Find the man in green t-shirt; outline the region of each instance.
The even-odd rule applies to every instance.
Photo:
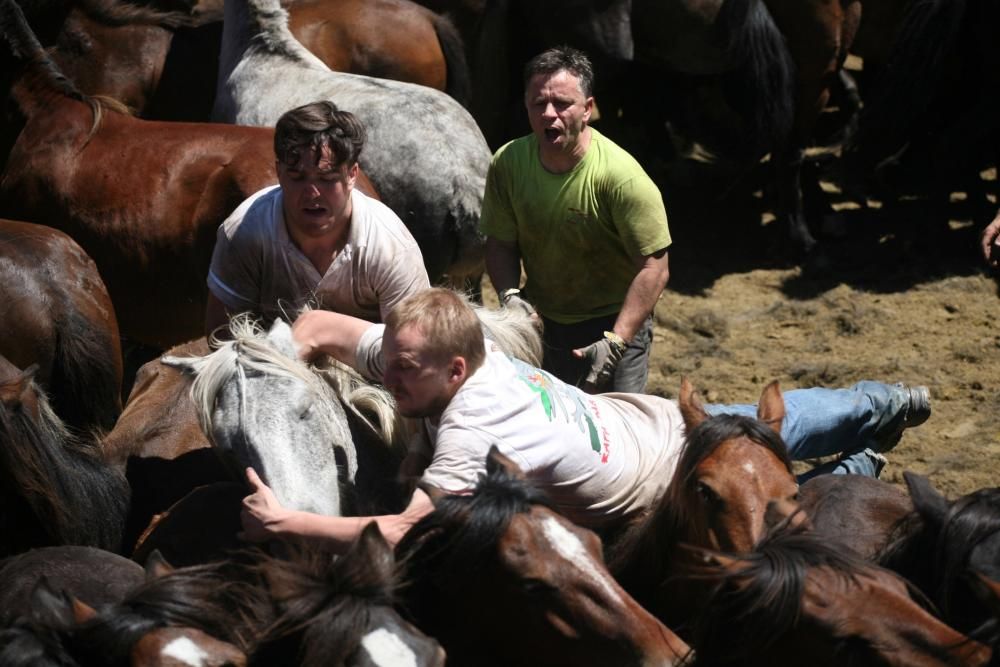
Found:
[[[667,247],[672,243],[660,191],[632,156],[588,125],[594,107],[592,66],[584,53],[565,47],[546,51],[532,59],[525,68],[525,104],[533,134],[511,141],[496,152],[488,173],[480,226],[487,238],[486,260],[489,276],[504,305],[537,309],[544,326],[545,353],[544,368],[563,380],[591,391],[643,392],[646,383],[652,335],[652,311],[669,278]],[[522,260],[526,279],[523,291],[519,290]]]

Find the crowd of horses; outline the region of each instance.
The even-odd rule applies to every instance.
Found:
[[[679,392],[689,436],[674,479],[660,504],[626,530],[597,536],[557,515],[510,461],[493,452],[482,485],[469,497],[442,498],[394,551],[370,528],[347,555],[335,559],[308,544],[252,549],[238,539],[243,465],[254,464],[285,504],[312,511],[349,515],[399,510],[415,480],[400,468],[413,425],[397,417],[386,393],[339,365],[307,366],[296,360],[283,322],[266,332],[234,323],[232,341],[212,347],[202,335],[207,269],[218,224],[248,195],[275,182],[272,124],[285,109],[323,97],[359,114],[370,131],[358,187],[390,205],[418,239],[432,282],[477,285],[484,266],[478,219],[490,149],[524,131],[519,68],[544,47],[570,42],[594,58],[602,130],[643,156],[670,148],[653,140],[668,126],[771,175],[775,212],[798,251],[816,248],[803,208],[802,156],[830,99],[855,112],[861,100],[842,66],[849,51],[865,59],[864,113],[845,115],[843,162],[858,181],[890,159],[918,161],[949,177],[995,163],[1000,69],[998,4],[985,0],[488,0],[312,0],[129,4],[119,0],[0,0],[0,326],[0,665],[294,664],[427,665],[452,664],[636,665],[729,664],[995,665],[1000,605],[1000,492],[992,488],[948,501],[925,479],[907,474],[908,491],[868,478],[820,476],[798,486],[776,431],[784,410],[776,384],[761,394],[759,420],[707,416],[689,383]],[[477,308],[485,329],[512,354],[537,364],[542,352],[532,325],[514,313]],[[167,353],[131,370],[122,352],[139,344]]]

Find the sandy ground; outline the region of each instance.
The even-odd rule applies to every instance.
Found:
[[[917,200],[879,208],[840,205],[838,238],[826,238],[827,265],[806,271],[780,256],[779,232],[759,192],[742,194],[727,186],[732,177],[706,175],[704,166],[690,162],[656,176],[664,193],[675,243],[671,251],[671,280],[656,309],[656,335],[648,392],[675,397],[682,377],[688,376],[709,402],[755,402],[765,384],[776,378],[784,389],[816,386],[841,387],[865,378],[928,385],[932,395],[933,415],[923,426],[908,430],[890,457],[882,478],[902,484],[902,471],[911,470],[930,476],[936,487],[951,497],[1000,482],[1000,289],[977,252],[978,233],[984,223],[963,208],[962,194],[953,195],[946,222],[929,220],[927,203]],[[995,195],[989,195],[985,210],[995,203]],[[982,175],[995,184],[995,172]]]

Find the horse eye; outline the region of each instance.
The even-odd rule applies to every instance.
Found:
[[[722,499],[712,487],[703,482],[699,481],[697,485],[697,491],[704,501],[713,505],[718,505],[722,504]]]

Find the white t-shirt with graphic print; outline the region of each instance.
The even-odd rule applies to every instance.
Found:
[[[683,419],[675,402],[655,396],[618,393],[589,395],[539,369],[506,356],[492,341],[486,340],[486,361],[462,386],[442,414],[437,426],[427,425],[433,447],[433,459],[421,478],[426,484],[450,493],[469,492],[486,473],[486,457],[492,444],[519,465],[533,483],[546,492],[557,510],[581,525],[594,528],[629,517],[650,506],[669,485],[684,438]],[[382,374],[381,338],[385,327],[375,326],[364,332],[357,353],[358,369],[376,381]]]

